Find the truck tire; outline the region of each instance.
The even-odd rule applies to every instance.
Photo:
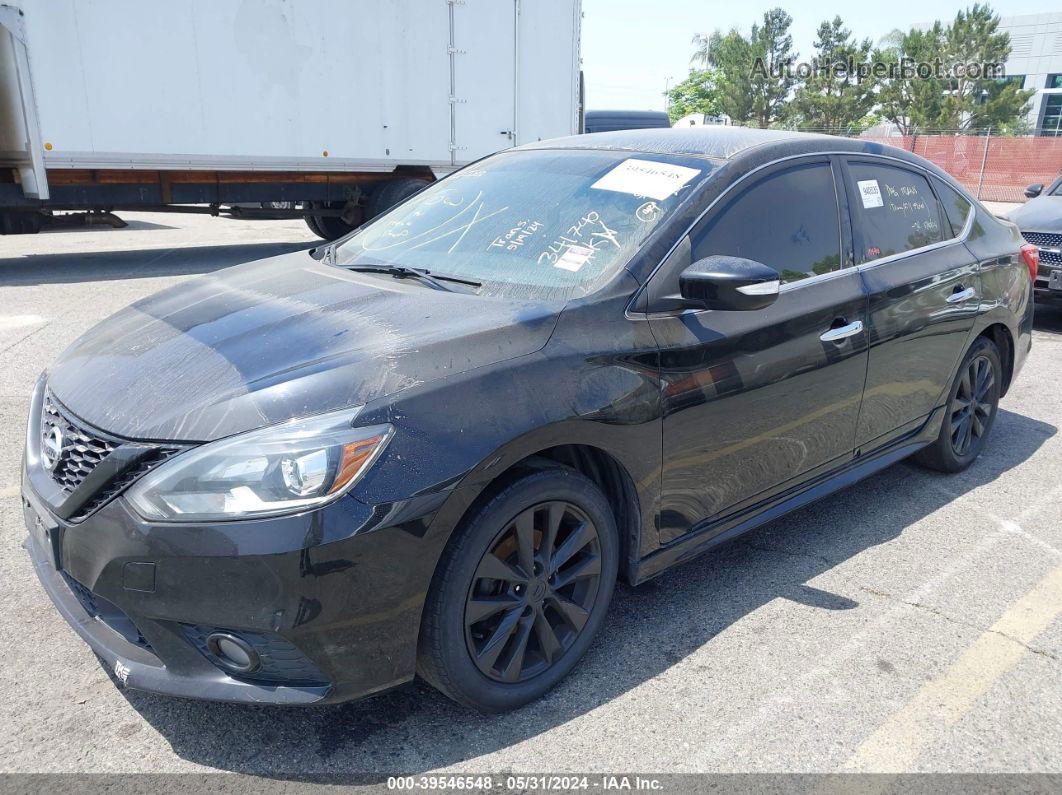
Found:
[[[366,207],[366,218],[371,219],[393,207],[424,188],[430,183],[422,179],[406,177],[392,180],[377,186],[370,195]]]
[[[312,233],[323,239],[327,239],[327,236],[318,224],[319,218],[316,216],[305,216],[305,222]]]
[[[355,230],[360,224],[350,225],[337,216],[306,216],[306,222],[309,228],[317,235],[326,240],[335,240]],[[334,209],[341,209],[345,206],[345,202],[311,202],[310,208]]]
[[[34,234],[40,231],[44,217],[40,212],[30,211],[7,211],[0,213],[0,234]]]

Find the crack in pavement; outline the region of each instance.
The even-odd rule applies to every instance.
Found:
[[[1059,661],[1059,657],[1052,652],[1031,646],[1019,639],[1005,633],[954,617],[936,607],[922,603],[906,600],[884,591],[866,586],[859,586],[860,590],[873,595],[878,596],[893,602],[924,610],[945,620],[950,623],[979,631],[997,635],[1015,643],[1034,653],[1055,661]]]
[[[1060,657],[1047,650],[1031,646],[1016,638],[1005,633],[957,618],[935,607],[919,602],[906,600],[884,591],[872,587],[856,584],[844,575],[838,572],[841,579],[853,585],[863,592],[883,598],[896,603],[924,610],[953,624],[982,632],[987,632],[998,635],[1023,647],[1033,653],[1057,662]],[[739,539],[736,543],[751,550],[813,560],[836,567],[841,564],[824,556],[803,552],[797,552],[759,545]]]

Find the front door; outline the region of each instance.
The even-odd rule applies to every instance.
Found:
[[[934,408],[942,403],[965,348],[979,307],[980,281],[975,259],[961,241],[972,206],[947,186],[937,188],[950,192],[947,208],[941,206],[926,174],[890,161],[864,157],[846,158],[845,178],[852,207],[856,256],[868,292],[870,346],[868,372],[856,443],[865,453],[918,429]]]
[[[660,534],[664,544],[711,520],[722,519],[815,475],[846,463],[851,458],[867,363],[866,298],[858,270],[849,266],[849,226],[842,213],[833,166],[827,157],[816,157],[780,165],[739,182],[729,190],[656,274],[650,284],[649,321],[660,348],[663,389],[663,459]],[[784,285],[775,304],[758,311],[691,310],[653,313],[653,296],[677,291],[677,274],[690,262],[717,253],[754,259],[780,271]]]

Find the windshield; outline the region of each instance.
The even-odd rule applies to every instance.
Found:
[[[593,292],[624,267],[647,236],[693,192],[715,166],[712,161],[663,155],[589,150],[530,150],[500,153],[441,180],[363,228],[338,248],[336,261],[339,266],[401,265],[482,283],[482,293],[532,300],[565,300]]]

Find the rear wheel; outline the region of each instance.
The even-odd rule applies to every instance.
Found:
[[[355,230],[361,222],[349,224],[339,217],[330,215],[326,216],[306,216],[306,222],[311,231],[326,240],[334,240],[344,236]],[[310,202],[310,209],[316,208],[334,210],[343,210],[347,202]],[[357,214],[361,215],[360,208],[356,208]]]
[[[323,229],[318,225],[319,218],[316,216],[305,216],[304,219],[306,224],[312,233],[323,239],[328,239]]]
[[[392,180],[379,185],[375,188],[369,197],[366,208],[367,218],[371,219],[384,212],[426,187],[430,183],[421,179],[405,177]]]
[[[571,468],[557,467],[531,472],[514,481],[476,511],[444,552],[426,604],[418,658],[418,673],[454,701],[484,712],[499,712],[521,706],[543,695],[570,671],[589,647],[605,616],[612,595],[618,567],[618,546],[615,523],[607,501],[593,482]]]
[[[1002,382],[1002,370],[998,348],[991,340],[981,336],[974,344],[964,358],[951,389],[944,419],[937,440],[916,454],[915,460],[929,468],[944,472],[959,472],[971,465],[981,452],[996,417]]]

